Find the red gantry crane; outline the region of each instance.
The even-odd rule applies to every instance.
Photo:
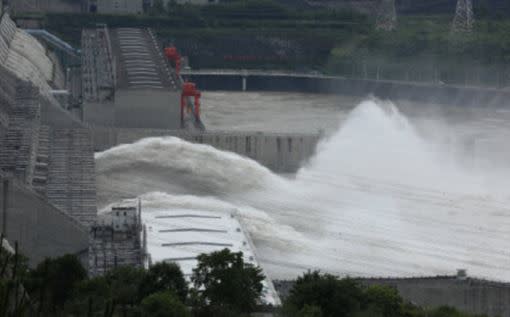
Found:
[[[184,124],[185,108],[189,113],[190,109],[194,109],[194,118],[196,123],[201,124],[200,117],[200,102],[201,92],[197,89],[195,84],[187,81],[182,84],[181,102],[180,109],[181,126],[185,125]],[[175,65],[175,70],[177,77],[179,77],[181,64],[181,56],[177,50],[175,46],[169,46],[164,49],[165,56]],[[193,106],[188,104],[188,97],[193,97],[194,101]]]
[[[182,86],[181,101],[181,125],[184,121],[184,110],[188,105],[188,97],[194,97],[194,114],[196,122],[199,123],[200,121],[200,102],[201,92],[197,89],[195,84],[191,82],[184,82]]]
[[[181,60],[181,56],[177,50],[176,47],[172,46],[169,47],[167,47],[164,49],[165,55],[169,60],[174,62],[175,66],[175,71],[178,77],[180,73]]]

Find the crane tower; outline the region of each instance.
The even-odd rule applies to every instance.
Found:
[[[395,29],[397,24],[397,17],[395,4],[395,0],[380,0],[380,1],[377,13],[376,22],[376,29],[379,30],[391,31]]]
[[[474,22],[473,9],[473,5],[472,0],[458,0],[457,3],[455,16],[452,25],[452,33],[463,32],[468,32],[472,31],[473,26]]]

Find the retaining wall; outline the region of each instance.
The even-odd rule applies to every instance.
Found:
[[[7,196],[7,213],[0,206],[0,228],[3,228],[5,218],[6,232],[6,237],[11,244],[18,242],[21,253],[28,257],[31,265],[35,265],[47,257],[54,257],[66,254],[78,254],[87,250],[88,244],[88,233],[86,228],[71,217],[47,202],[44,198],[14,179],[10,179],[6,197],[4,193],[5,180],[0,177],[0,205],[2,207]]]
[[[102,151],[120,144],[132,143],[146,137],[165,136],[176,136],[191,142],[211,145],[219,149],[234,152],[252,159],[276,172],[285,173],[291,173],[295,172],[314,154],[320,135],[307,134],[267,134],[255,132],[230,132],[212,131],[192,133],[174,130],[137,129],[103,128],[98,127],[93,128],[94,140],[94,151]]]
[[[453,307],[463,311],[475,314],[485,314],[489,316],[510,317],[510,284],[487,281],[469,278],[464,279],[453,276],[451,277],[419,278],[399,279],[362,279],[361,282],[366,285],[386,285],[397,288],[403,298],[418,305],[426,307],[435,307],[445,305]]]
[[[436,277],[406,278],[363,278],[357,279],[361,284],[366,286],[375,285],[384,285],[395,288],[399,291],[400,295],[406,300],[422,307],[435,308],[441,306],[449,306],[454,307],[461,311],[467,312],[473,314],[483,314],[492,317],[510,317],[510,283],[495,282],[471,278],[465,278],[454,276],[438,276]],[[275,281],[274,284],[280,296],[284,298],[288,296],[294,284],[294,281]]]

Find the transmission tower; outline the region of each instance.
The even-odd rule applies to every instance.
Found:
[[[455,15],[452,26],[452,33],[463,32],[468,32],[472,31],[472,29],[474,22],[473,9],[473,5],[472,0],[457,0],[456,12]]]
[[[376,23],[376,29],[379,30],[391,31],[395,29],[397,24],[397,18],[395,4],[395,0],[380,0],[379,7],[377,12]]]

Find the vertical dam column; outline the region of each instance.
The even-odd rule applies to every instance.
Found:
[[[8,200],[9,186],[9,180],[4,178],[3,183],[3,191],[2,212],[2,234],[6,234],[7,230],[7,220],[8,204],[9,198]]]
[[[242,90],[244,93],[247,89],[247,78],[248,77],[244,76],[242,78]]]

